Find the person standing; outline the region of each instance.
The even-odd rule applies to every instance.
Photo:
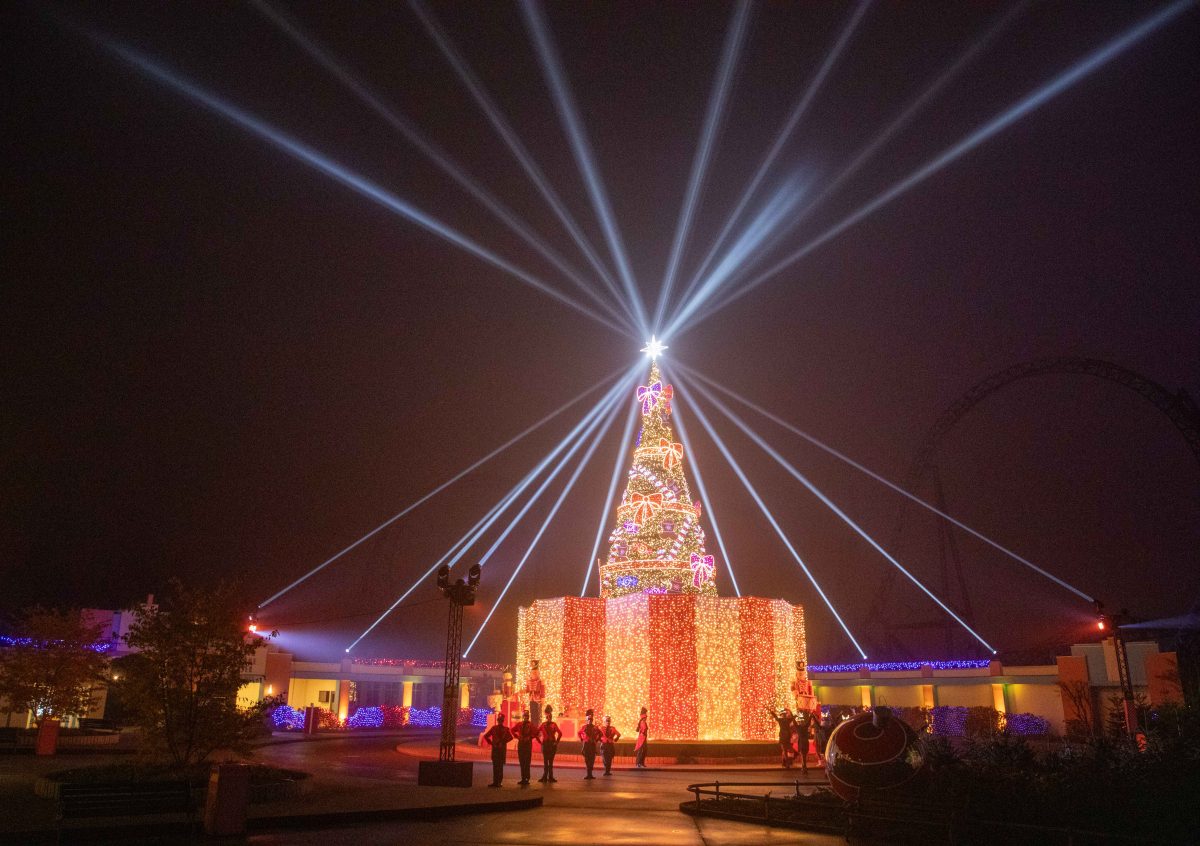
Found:
[[[792,764],[792,732],[793,718],[789,709],[785,707],[782,711],[777,713],[774,708],[769,708],[768,712],[777,723],[779,731],[778,735],[782,758],[782,766],[789,769]]]
[[[610,776],[612,764],[615,757],[615,745],[622,735],[612,724],[612,717],[607,715],[604,718],[604,725],[601,731],[601,749],[605,776]]]
[[[507,744],[513,739],[513,734],[505,724],[503,714],[497,714],[495,723],[484,736],[484,740],[491,746],[491,755],[493,771],[493,781],[488,787],[497,788],[501,786],[506,758]]]
[[[795,748],[800,762],[803,776],[807,776],[808,770],[807,761],[811,735],[811,713],[806,711],[800,711],[795,715],[793,735],[796,739]]]
[[[637,739],[635,745],[635,766],[638,768],[646,768],[645,761],[647,752],[648,736],[648,712],[646,707],[640,708],[640,715],[637,727]]]
[[[547,705],[544,712],[545,720],[538,728],[536,737],[542,750],[543,762],[543,775],[538,781],[542,783],[558,781],[554,776],[553,764],[558,744],[562,737],[562,733],[559,727],[553,720],[553,711],[551,706]]]
[[[828,739],[833,727],[833,720],[832,713],[815,718],[815,731],[817,762],[819,766],[824,766],[825,762],[825,751],[828,744]]]
[[[517,742],[517,752],[521,776],[519,785],[526,786],[530,783],[531,771],[532,745],[537,729],[530,720],[530,713],[527,708],[523,713],[522,720],[514,725],[512,730]]]
[[[594,723],[594,714],[593,709],[587,709],[585,723],[577,734],[582,743],[582,753],[586,769],[584,780],[591,780],[595,778],[593,772],[597,751],[597,747],[601,737],[601,730]]]

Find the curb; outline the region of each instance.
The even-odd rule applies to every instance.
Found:
[[[246,834],[296,829],[348,827],[379,822],[410,820],[437,820],[455,816],[534,809],[543,806],[543,797],[539,796],[481,804],[473,803],[450,805],[256,817],[247,818]],[[184,821],[88,827],[65,827],[63,831],[71,842],[89,841],[110,843],[120,839],[188,836],[190,827]],[[0,844],[58,843],[57,829],[40,828],[22,831],[0,832]],[[201,827],[198,821],[193,829],[199,834]]]

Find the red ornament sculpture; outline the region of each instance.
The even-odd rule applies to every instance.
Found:
[[[860,714],[845,721],[835,728],[828,742],[827,753],[827,773],[832,790],[847,801],[857,800],[863,792],[875,794],[896,789],[911,782],[922,770],[925,762],[914,730],[903,721],[893,716],[890,709],[881,706],[871,712]]]

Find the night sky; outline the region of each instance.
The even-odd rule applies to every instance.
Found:
[[[113,37],[315,148],[567,292],[570,284],[247,3],[5,4],[2,14],[5,293],[0,308],[0,610],[38,603],[117,608],[164,589],[167,578],[240,580],[248,609],[587,387],[637,359],[641,331],[622,337],[359,195],[131,67],[84,33]],[[1100,358],[1200,396],[1200,13],[1191,9],[717,314],[669,339],[669,356],[697,368],[899,483],[937,416],[985,376],[1046,355]],[[949,512],[1083,590],[1145,619],[1185,612],[1200,596],[1200,466],[1169,419],[1128,388],[1088,376],[1054,375],[1019,381],[984,401],[940,442],[935,456]],[[653,304],[666,264],[732,8],[728,3],[552,3],[545,10],[643,295]],[[474,103],[406,3],[287,5],[288,15],[579,269],[587,263]],[[796,249],[1162,5],[1033,2],[868,163],[777,245],[774,260]],[[789,178],[815,193],[1011,6],[878,3],[867,11],[751,207]],[[580,405],[389,528],[263,612],[284,646],[313,657],[338,653],[561,438],[586,407]],[[686,281],[853,11],[850,3],[756,5],[682,265]],[[610,267],[608,251],[517,6],[482,2],[431,7]],[[729,425],[717,426],[851,627],[878,643],[879,619],[865,620],[889,564]],[[813,660],[853,660],[854,651],[687,408],[682,406],[743,593],[805,603]],[[973,614],[982,634],[1007,653],[1091,638],[1088,603],[957,532]],[[469,657],[512,661],[517,604],[579,591],[619,441],[614,427]],[[748,411],[753,426],[879,540],[907,565],[939,589],[941,567],[934,518]],[[445,606],[429,582],[356,650],[361,655],[441,657]],[[546,495],[487,567],[465,629],[472,636],[554,499]],[[929,621],[938,609],[898,581],[887,611],[893,621]],[[942,632],[909,631],[906,646],[923,657],[944,657]],[[883,645],[872,658],[901,657],[901,647]],[[974,654],[957,635],[950,658]]]

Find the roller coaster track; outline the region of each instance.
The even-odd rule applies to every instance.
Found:
[[[905,480],[904,489],[915,493],[925,478],[936,471],[934,456],[941,441],[974,407],[993,394],[1014,382],[1033,377],[1056,374],[1076,374],[1096,377],[1128,387],[1150,402],[1168,417],[1187,442],[1199,467],[1200,465],[1200,409],[1185,390],[1172,391],[1151,379],[1112,362],[1092,358],[1056,357],[1038,359],[1017,364],[993,374],[974,385],[957,401],[943,412],[922,441]],[[886,574],[866,619],[877,624],[884,620],[885,638],[892,649],[900,646],[894,634],[899,627],[888,624],[887,608],[895,586],[896,573],[890,570]],[[896,548],[903,527],[903,512],[898,519],[890,548]],[[961,565],[955,556],[954,567],[959,570],[957,582],[963,584]],[[903,628],[932,628],[935,624],[910,624]],[[969,613],[970,602],[964,591],[960,601]],[[948,574],[943,572],[943,582],[948,583]]]

